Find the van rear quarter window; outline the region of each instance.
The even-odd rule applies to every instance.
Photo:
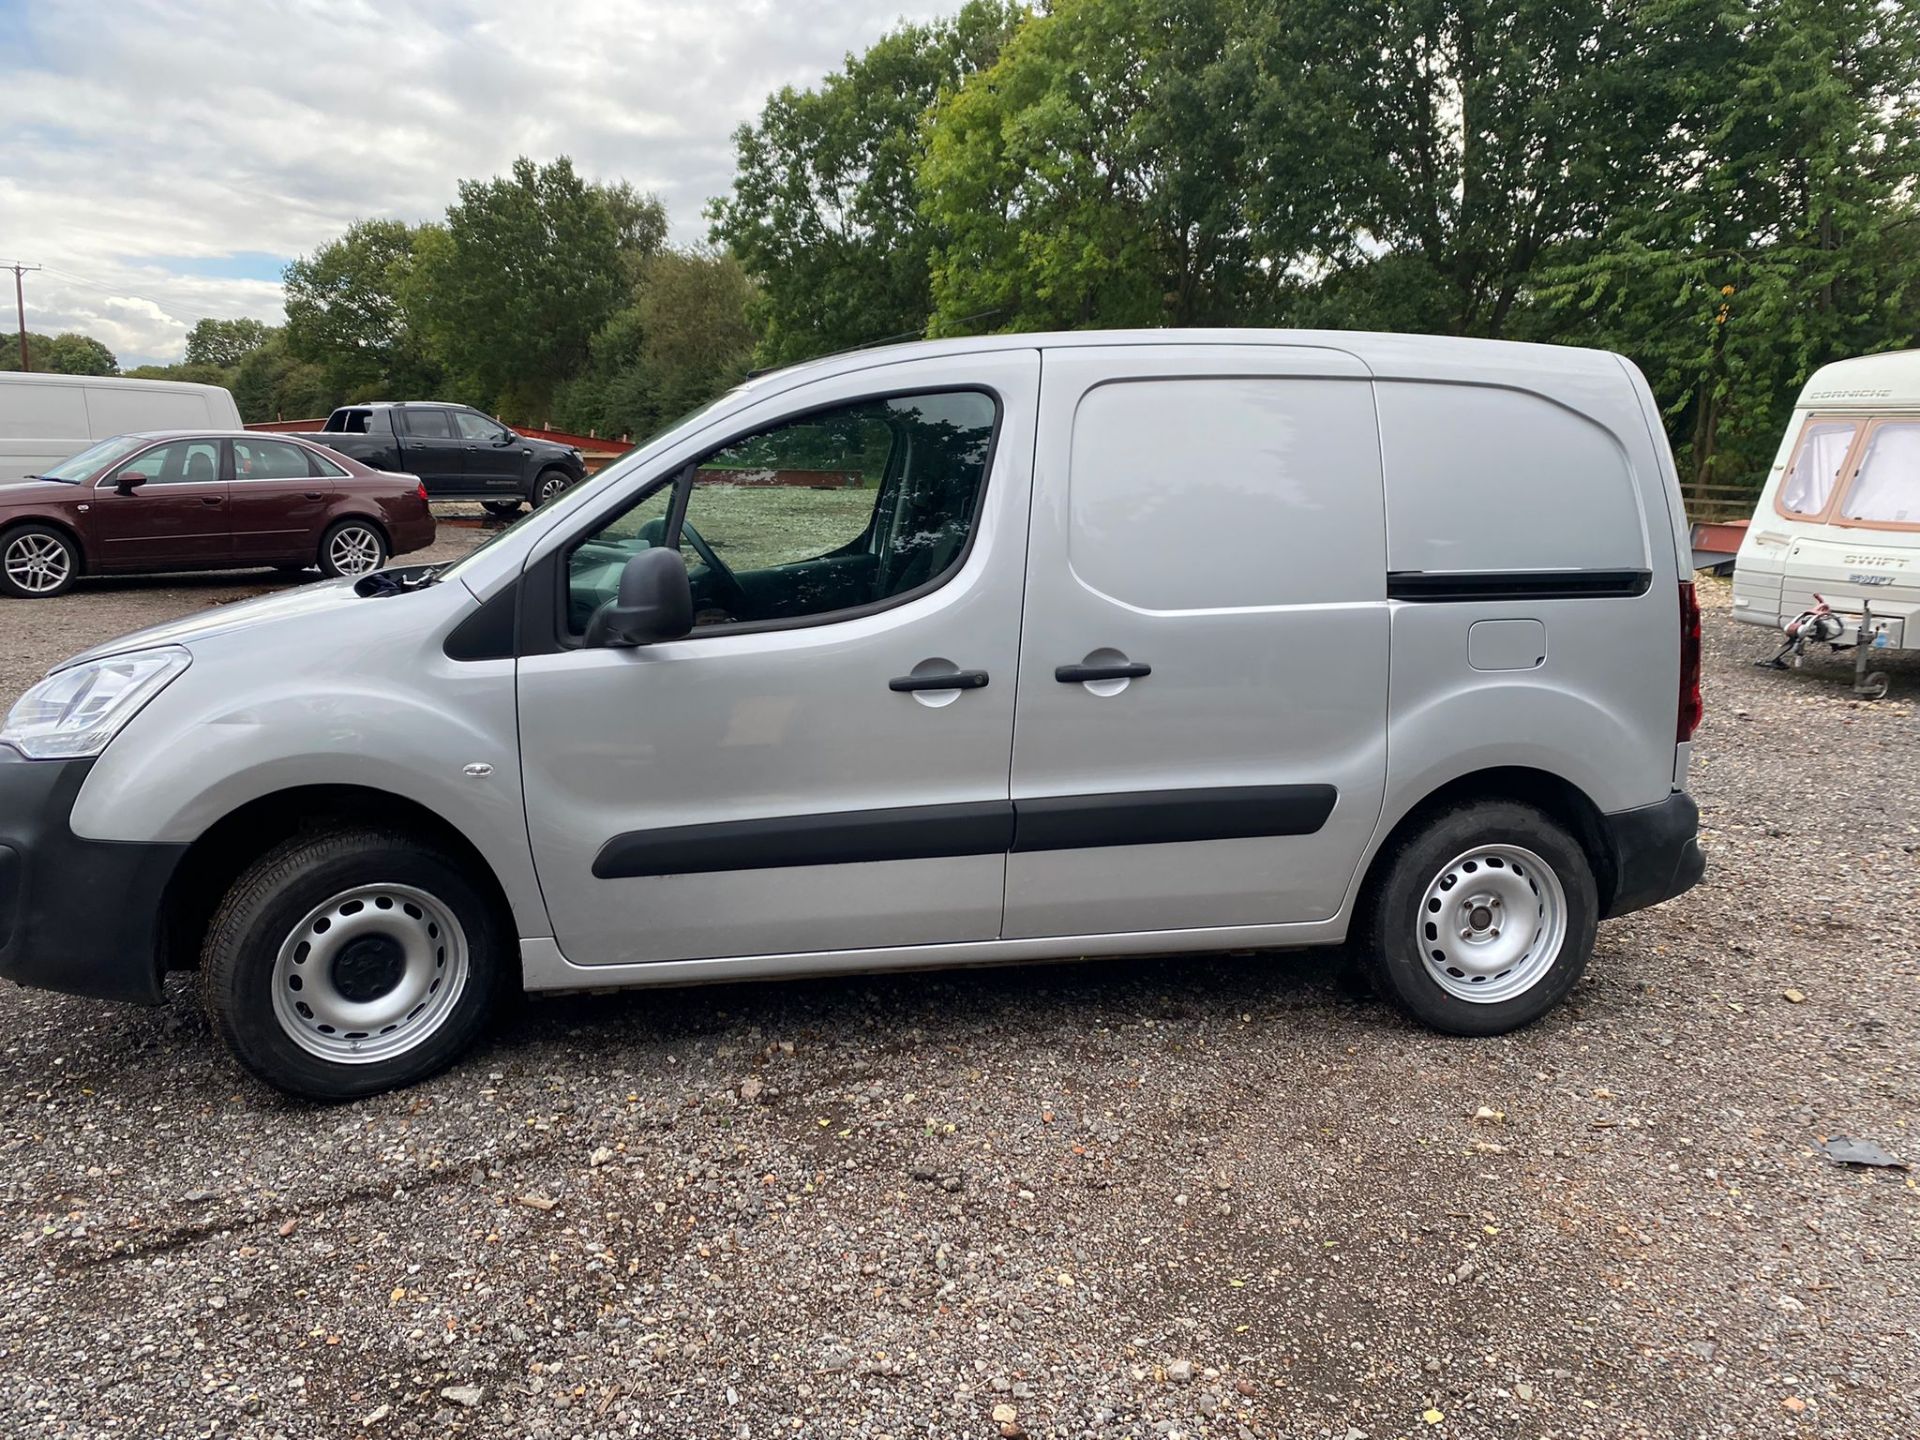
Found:
[[[1076,411],[1071,449],[1069,561],[1081,583],[1124,604],[1165,612],[1382,599],[1385,587],[1379,454],[1371,389],[1365,380],[1282,377],[1201,377],[1118,381],[1097,386],[1083,397]]]
[[[1375,387],[1380,413],[1387,508],[1388,568],[1395,572],[1449,572],[1637,568],[1647,565],[1647,543],[1632,470],[1618,441],[1603,427],[1541,396],[1493,386],[1384,381]]]

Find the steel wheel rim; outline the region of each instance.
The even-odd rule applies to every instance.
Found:
[[[1533,988],[1551,970],[1564,944],[1568,926],[1568,905],[1564,888],[1551,866],[1535,853],[1521,846],[1494,844],[1470,848],[1440,868],[1423,895],[1415,931],[1428,974],[1447,994],[1472,1003],[1493,1004],[1511,1000]]]
[[[566,487],[566,482],[558,478],[553,478],[544,482],[539,488],[536,503],[542,505],[557,497]]]
[[[52,536],[41,534],[29,534],[16,537],[6,548],[4,559],[5,574],[17,587],[30,593],[43,594],[59,588],[70,578],[72,566],[67,547]]]
[[[329,544],[329,559],[334,568],[343,575],[358,575],[367,573],[377,568],[381,560],[381,543],[379,537],[369,529],[359,526],[347,526],[336,532]]]
[[[273,1010],[282,1031],[306,1052],[334,1064],[372,1064],[410,1052],[441,1028],[464,994],[470,971],[469,948],[463,929],[447,905],[426,892],[406,885],[369,884],[343,891],[314,907],[284,939],[277,952],[272,977]]]

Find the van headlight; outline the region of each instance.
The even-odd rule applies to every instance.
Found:
[[[96,757],[143,705],[191,665],[190,653],[181,647],[163,647],[101,658],[54,672],[27,691],[13,706],[0,730],[0,742],[11,746],[31,760]]]

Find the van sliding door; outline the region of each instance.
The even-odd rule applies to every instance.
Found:
[[[1008,866],[1007,938],[1181,930],[1325,920],[1336,913],[1380,811],[1385,770],[1388,640],[1382,478],[1372,389],[1366,368],[1348,353],[1325,348],[1191,345],[1057,350],[1045,357],[1012,772],[1017,834]]]

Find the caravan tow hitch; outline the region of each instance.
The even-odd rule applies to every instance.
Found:
[[[1883,625],[1875,623],[1869,603],[1862,602],[1862,614],[1852,643],[1842,640],[1848,628],[1844,617],[1834,612],[1824,597],[1815,593],[1815,608],[1804,612],[1782,627],[1787,639],[1778,652],[1769,659],[1754,662],[1757,667],[1784,670],[1798,665],[1803,658],[1807,643],[1823,643],[1836,650],[1851,648],[1854,652],[1853,694],[1865,699],[1876,701],[1888,693],[1890,682],[1886,672],[1867,670],[1870,650],[1887,647],[1888,639]]]

